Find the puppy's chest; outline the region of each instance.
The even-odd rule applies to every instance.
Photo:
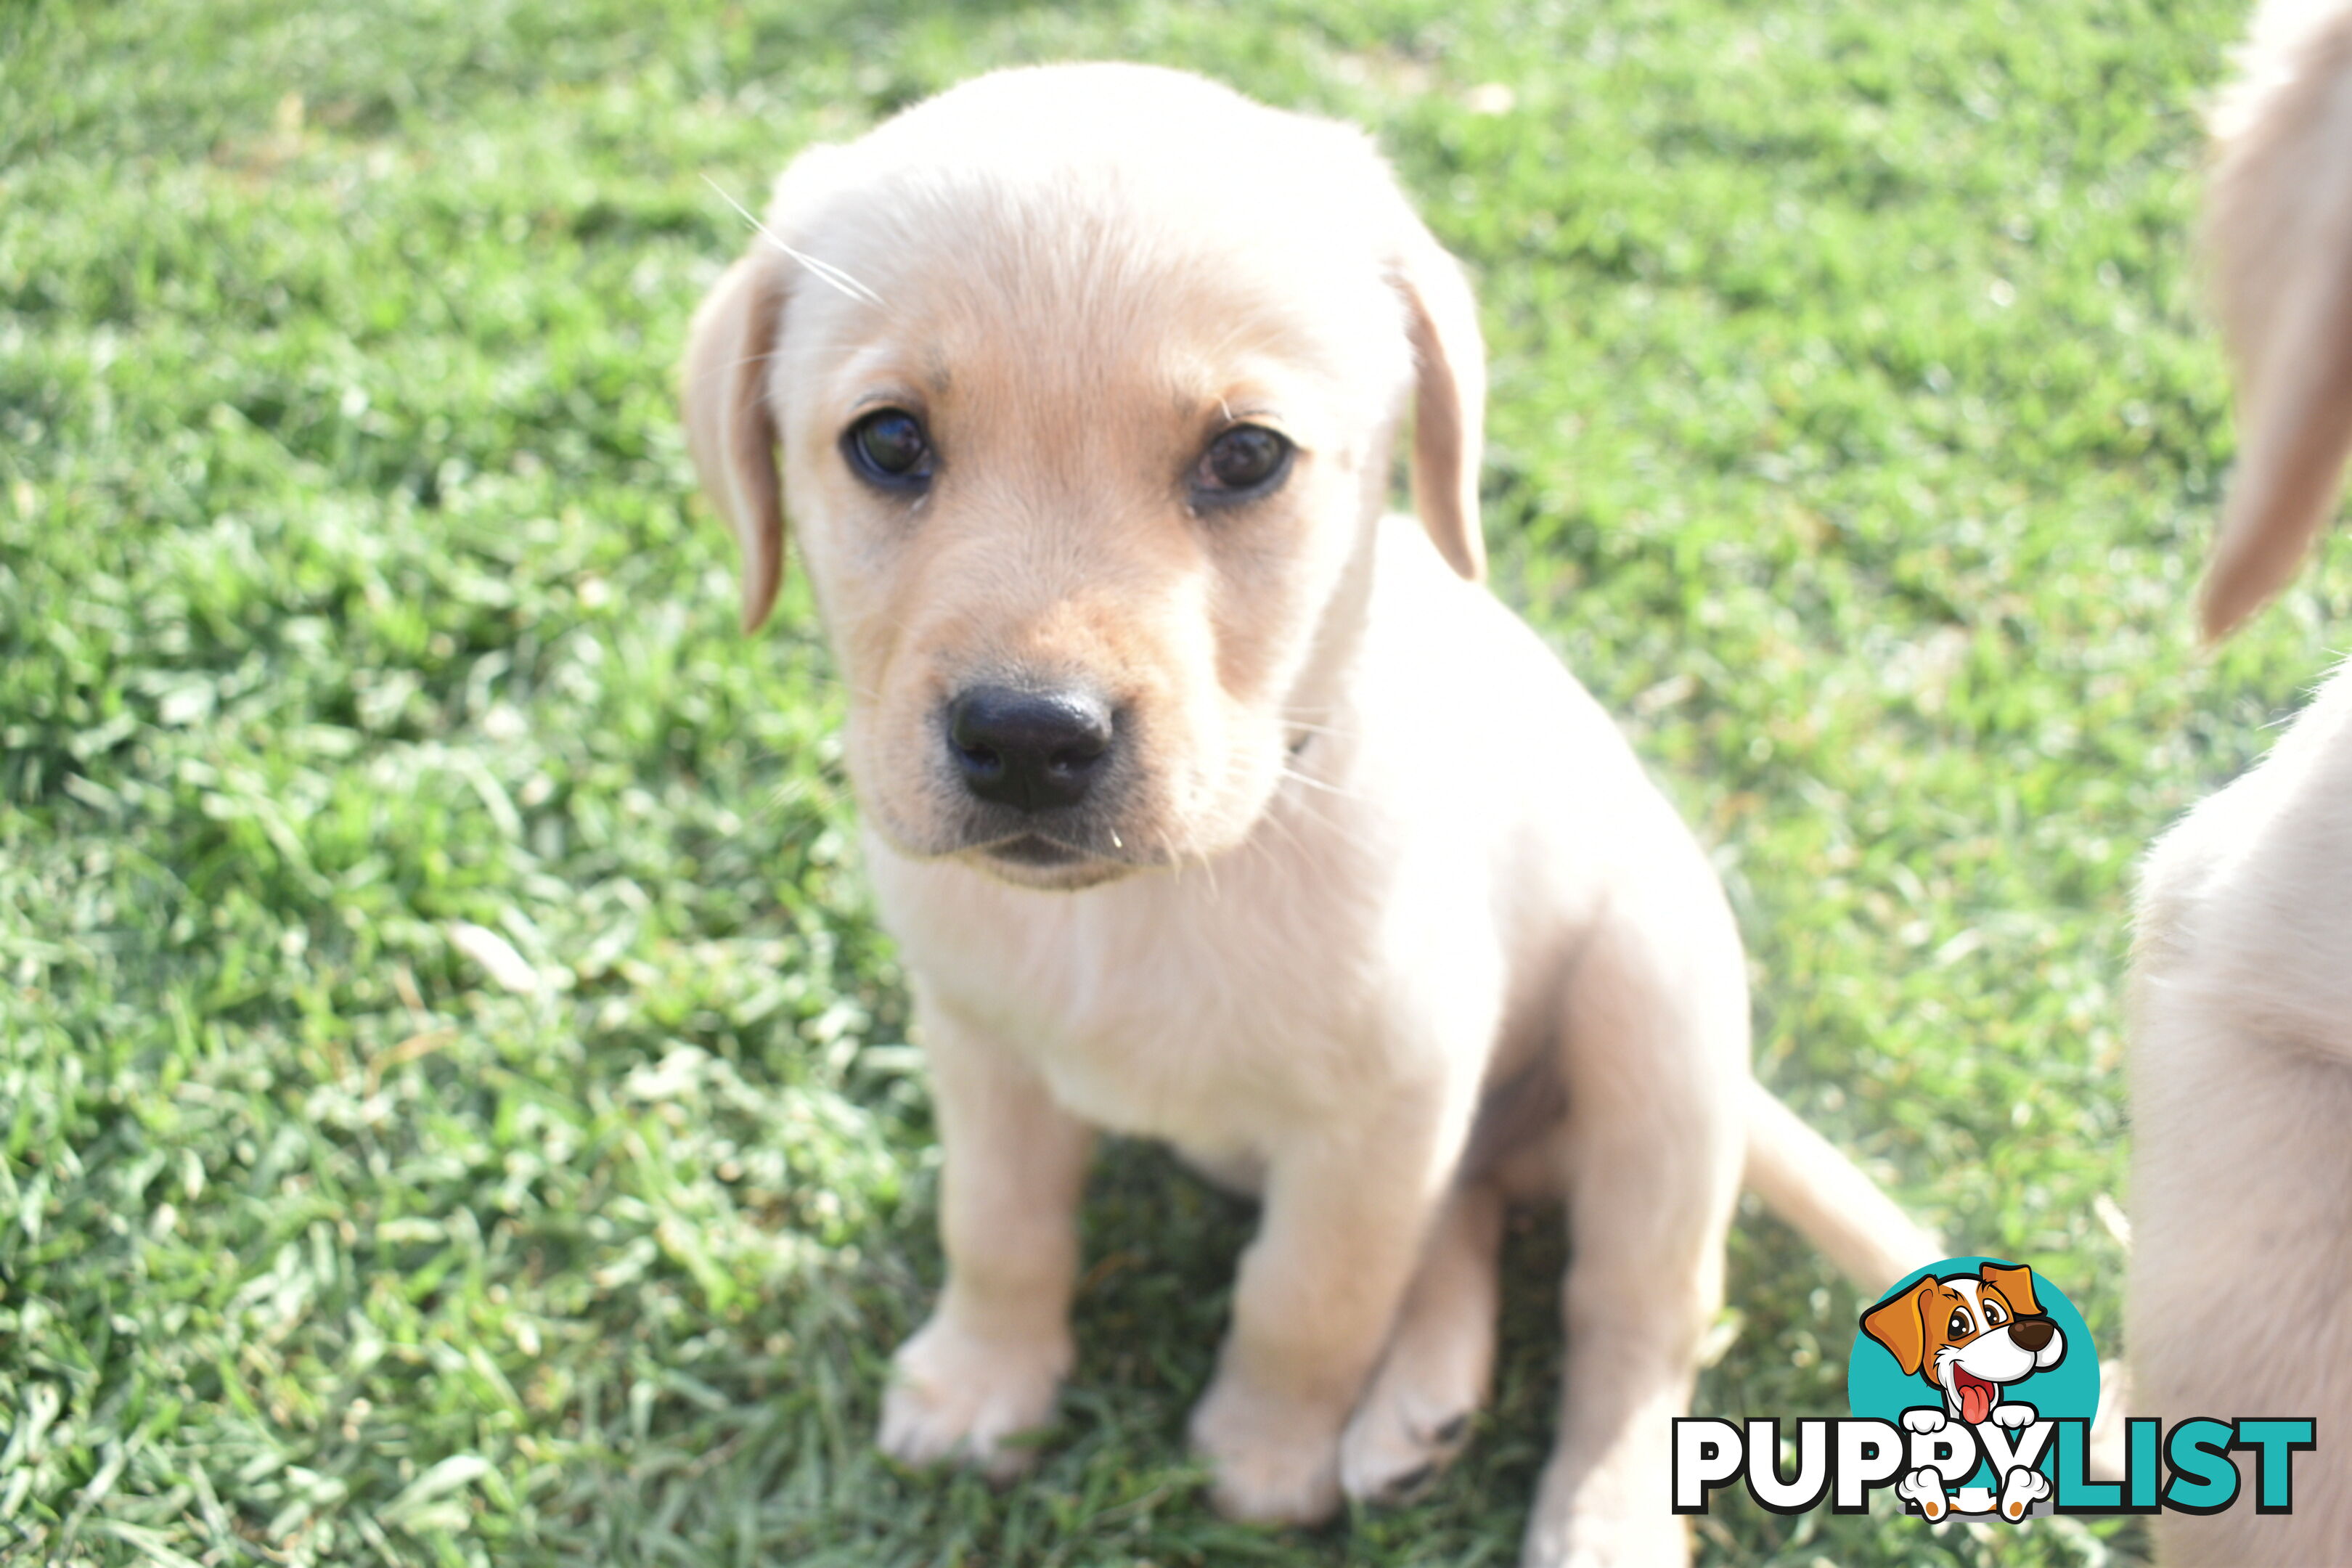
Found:
[[[1249,909],[1170,900],[1161,908],[1130,909],[1026,900],[1025,920],[939,903],[891,911],[906,955],[932,998],[1034,1064],[1065,1107],[1089,1122],[1118,1131],[1168,1140],[1206,1154],[1265,1149],[1290,1126],[1324,1118],[1378,1093],[1398,1067],[1372,1000],[1383,988],[1376,953],[1347,931],[1325,931],[1320,942],[1293,941]]]

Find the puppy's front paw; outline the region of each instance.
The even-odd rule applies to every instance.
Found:
[[[1540,1484],[1523,1543],[1521,1568],[1688,1568],[1690,1551],[1686,1521],[1671,1511],[1671,1485],[1665,1442],[1622,1444],[1591,1468],[1580,1470],[1565,1449],[1555,1451]],[[1628,1430],[1664,1430],[1667,1406],[1652,1406],[1657,1420],[1629,1426]]]
[[[1191,1434],[1193,1448],[1210,1461],[1215,1473],[1211,1500],[1221,1513],[1232,1519],[1265,1524],[1298,1525],[1317,1523],[1335,1513],[1340,1503],[1338,1422],[1238,1387],[1231,1379],[1220,1377],[1192,1414]]]
[[[1007,1440],[1050,1424],[1058,1383],[1074,1360],[1067,1331],[1018,1342],[986,1338],[971,1333],[941,1312],[896,1352],[891,1384],[886,1394],[878,1445],[885,1453],[908,1465],[923,1466],[948,1459],[972,1464],[994,1480],[1010,1479],[1034,1462],[1034,1450]]]
[[[1914,1433],[1929,1434],[1941,1430],[1948,1423],[1945,1412],[1932,1407],[1916,1407],[1903,1411],[1901,1420],[1905,1428]]]
[[[1664,1519],[1580,1519],[1566,1524],[1533,1522],[1522,1547],[1521,1568],[1686,1568],[1690,1553],[1688,1535],[1682,1520],[1668,1513]]]
[[[1994,1407],[1990,1414],[1991,1421],[2000,1426],[2011,1429],[2020,1428],[2034,1420],[2038,1413],[2032,1405],[2021,1403],[2004,1403]]]

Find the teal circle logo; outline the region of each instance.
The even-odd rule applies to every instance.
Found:
[[[2098,1361],[2087,1326],[2066,1296],[2032,1268],[1993,1257],[1948,1258],[1907,1276],[1863,1312],[1849,1363],[1849,1404],[1853,1415],[1888,1421],[1928,1448],[1944,1440],[1948,1458],[1986,1447],[1977,1437],[2002,1443],[2028,1435],[2037,1422],[2094,1417],[2100,1398]],[[1948,1510],[2020,1518],[2049,1496],[2049,1488],[2026,1477],[2011,1485],[1987,1456],[1955,1487],[1948,1468],[1936,1486],[1930,1468],[1915,1469],[1901,1489],[1910,1505],[1934,1521]],[[2045,1444],[2033,1468],[2053,1474],[2056,1446]],[[1959,1426],[1977,1435],[1949,1433]]]

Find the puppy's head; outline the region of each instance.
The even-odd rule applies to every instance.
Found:
[[[765,618],[782,574],[783,518],[790,513],[849,695],[848,767],[872,823],[905,854],[959,858],[1018,884],[1068,889],[1224,851],[1244,837],[1307,736],[1361,615],[1398,417],[1412,398],[1418,508],[1437,547],[1465,577],[1484,569],[1475,500],[1484,365],[1469,289],[1360,132],[1265,108],[1198,79],[1149,68],[1091,66],[1024,69],[980,79],[908,111],[856,143],[805,153],[781,179],[764,230],[698,313],[683,374],[688,438],[706,488],[740,542],[746,627]]]

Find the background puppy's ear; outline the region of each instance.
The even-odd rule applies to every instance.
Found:
[[[2018,1316],[2045,1316],[2034,1295],[2031,1268],[2011,1268],[1989,1263],[1980,1266],[1979,1278],[1998,1290]]]
[[[780,585],[782,564],[782,498],[776,455],[777,431],[766,395],[768,371],[781,321],[786,275],[779,255],[761,244],[730,268],[695,313],[682,372],[683,414],[690,451],[705,492],[736,532],[741,557],[741,617],[745,631],[755,630],[768,616]]]
[[[2237,468],[2200,601],[2206,637],[2223,637],[2286,583],[2335,510],[2343,466],[2352,441],[2352,5],[2323,6],[2266,6],[2247,57],[2248,78],[2217,116],[2219,153],[2207,209],[2207,237],[2224,333],[2236,363],[2242,437]]]
[[[1460,267],[1414,216],[1406,214],[1407,234],[1391,276],[1408,304],[1408,332],[1415,356],[1416,378],[1412,472],[1416,510],[1436,546],[1461,577],[1474,581],[1483,578],[1486,561],[1478,505],[1486,374],[1475,297]]]
[[[1864,1331],[1893,1353],[1906,1375],[1917,1374],[1925,1363],[1927,1339],[1922,1301],[1937,1289],[1938,1282],[1932,1275],[1920,1279],[1911,1289],[1864,1312],[1861,1322]]]

